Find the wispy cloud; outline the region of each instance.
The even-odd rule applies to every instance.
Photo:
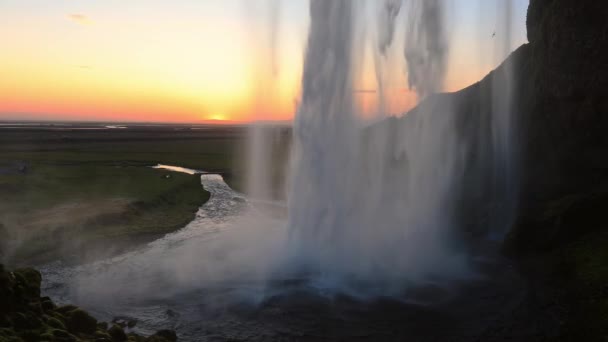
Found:
[[[74,13],[72,14],[68,14],[68,19],[76,23],[84,25],[88,25],[92,23],[92,22],[89,17],[83,14]]]

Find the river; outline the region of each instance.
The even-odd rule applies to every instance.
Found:
[[[70,303],[84,307],[100,320],[109,321],[116,317],[136,320],[135,332],[150,334],[159,329],[175,329],[181,341],[344,340],[387,341],[416,336],[415,341],[468,341],[483,337],[512,324],[510,316],[521,308],[525,292],[524,281],[507,261],[490,252],[484,252],[474,260],[478,275],[464,282],[452,284],[434,284],[410,290],[404,298],[359,298],[345,294],[325,292],[304,276],[282,275],[269,277],[277,262],[276,256],[285,254],[278,250],[284,237],[284,218],[274,218],[262,213],[241,194],[232,190],[220,175],[208,174],[199,171],[171,168],[175,171],[201,174],[202,186],[212,194],[209,201],[200,208],[192,222],[182,229],[122,255],[88,264],[69,266],[57,261],[43,266],[43,293],[60,304]],[[254,221],[265,229],[249,227]]]

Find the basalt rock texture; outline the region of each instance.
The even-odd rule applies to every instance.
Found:
[[[608,2],[593,0],[531,0],[527,16],[528,43],[516,49],[502,64],[480,81],[458,92],[430,96],[417,107],[399,119],[386,121],[397,138],[402,126],[417,125],[416,117],[421,115],[450,116],[465,158],[462,182],[456,185],[455,212],[465,230],[478,230],[482,235],[486,227],[494,226],[498,222],[511,221],[505,231],[512,231],[507,242],[508,248],[517,253],[555,247],[598,227],[598,223],[584,227],[564,226],[561,222],[571,220],[565,217],[580,210],[556,211],[556,202],[564,203],[576,199],[575,207],[585,206],[586,202],[598,212],[608,212],[608,201],[597,200],[608,193],[608,84]],[[500,109],[510,114],[509,151],[514,179],[506,183],[505,164],[496,163],[496,134],[500,133],[496,124]],[[515,202],[509,213],[502,213],[505,202]],[[590,215],[598,220],[600,215]]]
[[[532,340],[563,341],[600,341],[608,338],[608,183],[608,1],[590,0],[530,0],[527,17],[528,43],[518,48],[497,68],[479,82],[457,92],[431,96],[402,118],[387,120],[389,135],[397,140],[404,126],[416,126],[420,115],[445,116],[450,118],[465,159],[460,184],[455,185],[454,214],[457,234],[467,237],[485,236],[498,224],[508,222],[503,248],[515,259],[530,285],[526,305],[536,318],[541,319],[545,337]],[[496,151],[494,144],[496,113],[509,95],[507,110],[512,120],[509,146],[516,179],[511,184],[505,183],[505,174],[495,161]],[[506,218],[504,203],[509,201],[516,201]],[[505,184],[511,186],[511,198],[505,197]]]
[[[36,342],[40,341],[57,342],[76,342],[80,341],[111,342],[175,342],[177,338],[175,332],[166,330],[161,331],[149,337],[143,337],[133,333],[127,333],[118,325],[114,325],[108,329],[108,324],[100,322],[83,310],[75,306],[70,305],[58,307],[47,297],[40,297],[41,276],[39,272],[30,268],[8,271],[0,263],[0,341],[15,342]]]
[[[559,0],[531,0],[528,12],[527,24],[530,49],[526,74],[518,76],[526,81],[517,91],[516,97],[520,100],[519,125],[521,141],[521,153],[520,168],[522,175],[520,216],[512,237],[512,245],[516,247],[526,246],[529,251],[541,247],[551,247],[580,235],[592,227],[596,229],[602,217],[593,213],[602,213],[608,210],[608,202],[597,200],[608,193],[608,133],[608,67],[608,3],[604,1],[586,0],[577,1]],[[555,203],[576,200],[576,206],[594,208],[587,216],[597,218],[593,225],[572,225],[566,229],[560,222],[567,221],[572,210],[560,212],[555,210]],[[537,224],[541,216],[546,219],[553,214],[552,223]]]

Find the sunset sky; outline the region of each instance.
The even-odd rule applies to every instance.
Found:
[[[276,120],[286,120],[292,117],[297,106],[308,25],[308,2],[304,0],[164,0],[2,0],[0,4],[0,120],[67,120],[177,122]],[[511,47],[515,48],[525,42],[525,16],[528,0],[446,0],[447,28],[450,44],[449,66],[445,90],[457,90],[480,79],[505,57],[499,46],[504,33],[497,22],[497,13],[500,3],[510,2],[513,7]],[[408,90],[401,51],[397,46],[385,69],[388,111],[396,113],[405,111],[416,103],[416,96]],[[374,67],[364,50],[361,55],[362,70],[356,84],[360,104],[367,111],[373,111],[377,100]],[[368,4],[369,18],[375,17],[373,7]]]

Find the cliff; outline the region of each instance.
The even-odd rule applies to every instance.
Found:
[[[608,208],[608,124],[608,2],[592,0],[571,1],[567,0],[530,0],[527,17],[528,43],[518,48],[496,69],[479,82],[458,92],[432,95],[402,118],[389,120],[387,124],[395,137],[400,127],[415,125],[419,115],[451,116],[456,134],[456,141],[466,152],[466,164],[455,210],[465,230],[487,233],[482,226],[494,217],[499,221],[509,221],[507,247],[512,250],[522,252],[555,247],[573,237],[597,228],[597,223],[583,227],[564,227],[563,222],[586,218],[588,222]],[[501,111],[507,111],[511,121],[507,149],[510,156],[509,165],[496,162],[497,151],[506,147],[496,146],[498,130],[495,123],[500,120]],[[509,213],[504,213],[506,201],[513,203]],[[507,180],[506,166],[514,168],[510,172],[513,179]]]
[[[464,235],[484,235],[498,223],[508,223],[503,249],[519,262],[519,266],[530,282],[530,292],[527,305],[541,323],[529,322],[547,328],[547,334],[539,339],[550,341],[595,341],[605,339],[608,334],[608,220],[608,80],[608,2],[595,0],[530,0],[527,17],[528,43],[515,50],[503,64],[478,83],[458,92],[431,96],[402,118],[388,120],[390,128],[415,125],[419,115],[450,116],[453,121],[458,143],[466,148],[466,163],[454,209]],[[507,182],[504,164],[496,163],[495,128],[493,124],[508,93],[512,100],[507,107],[512,123],[509,140],[510,156],[516,181]],[[505,209],[505,202],[510,202],[514,205]]]

